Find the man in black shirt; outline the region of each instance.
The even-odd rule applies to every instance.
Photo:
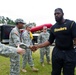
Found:
[[[70,20],[66,19],[63,18],[64,14],[62,9],[60,8],[56,8],[54,13],[56,22],[51,28],[50,32],[50,36],[48,40],[48,41],[45,42],[41,44],[36,45],[32,47],[33,49],[31,50],[35,51],[37,47],[38,48],[41,48],[52,44],[54,41],[55,39],[55,46],[52,53],[52,75],[61,75],[61,71],[63,68],[63,75],[74,75],[75,61],[74,57],[75,59],[75,50],[73,46],[73,41],[76,45],[76,26],[75,22]]]

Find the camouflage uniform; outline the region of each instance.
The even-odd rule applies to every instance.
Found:
[[[25,24],[24,21],[22,19],[16,19],[15,23],[16,23],[16,25],[19,25],[19,28],[17,26],[15,28],[12,29],[12,31],[10,32],[10,36],[9,36],[9,44],[10,46],[16,47],[21,44],[21,33],[19,29],[19,28],[21,29],[23,27],[23,24]],[[10,68],[10,75],[19,75],[20,72],[20,64],[19,65],[20,58],[18,53],[16,57],[13,57],[13,56],[10,58],[11,65],[10,64],[11,68]],[[25,45],[25,49],[27,46]],[[30,47],[28,46],[28,47]],[[21,25],[20,25],[21,24]],[[21,47],[21,46],[20,46]]]
[[[32,68],[34,66],[32,56],[31,52],[32,53],[30,49],[28,48],[26,48],[26,52],[27,53],[23,54],[23,61],[22,68],[24,69],[26,66],[27,61]],[[24,40],[22,40],[24,44],[32,45],[32,41],[30,37],[30,31],[29,33],[26,29],[22,34],[22,39]]]
[[[7,46],[3,44],[0,43],[0,55],[3,56],[8,57],[12,57],[13,55],[13,57],[17,56],[17,48],[11,47],[12,46]]]
[[[43,63],[44,61],[44,56],[46,53],[47,62],[50,62],[50,46],[45,47],[41,48],[40,49],[40,62]],[[42,43],[46,41],[46,39],[47,41],[49,37],[49,33],[47,31],[46,33],[42,32],[42,34],[41,32],[38,38],[38,43]]]
[[[15,29],[14,27],[10,33],[9,40],[9,45],[14,47],[18,47],[16,46],[21,43],[20,40],[20,32],[18,28],[16,26]],[[19,65],[20,58],[18,53],[16,57],[11,56],[13,57],[10,58],[11,65],[10,66],[10,75],[19,75],[20,71],[20,63]]]

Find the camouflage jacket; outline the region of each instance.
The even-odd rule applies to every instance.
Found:
[[[42,32],[41,32],[38,38],[38,43],[42,43],[49,39],[50,34],[47,32],[46,33]]]
[[[30,31],[29,33],[26,29],[22,34],[22,39],[23,43],[28,45],[28,46],[32,45],[32,41],[30,35]]]
[[[9,45],[12,46],[16,47],[17,45],[21,43],[20,36],[20,31],[16,26],[15,29],[14,27],[10,33],[9,38]]]

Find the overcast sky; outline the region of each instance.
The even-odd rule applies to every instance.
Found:
[[[76,0],[0,0],[0,16],[10,17],[8,18],[15,20],[16,18],[20,18],[25,19],[23,20],[27,23],[30,22],[34,22],[38,25],[45,24],[45,23],[49,23],[54,24],[55,23],[54,16],[54,9],[59,7],[63,9],[64,11],[64,18],[71,19],[71,20],[75,20],[76,22]]]

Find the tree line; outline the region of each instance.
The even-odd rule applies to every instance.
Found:
[[[0,16],[0,24],[4,24],[8,25],[6,24],[11,25],[15,25],[15,21],[14,21],[8,17]],[[30,22],[28,23],[33,25],[31,26],[36,26],[36,23],[34,22],[30,23]],[[26,22],[26,24],[27,24],[27,23]]]

